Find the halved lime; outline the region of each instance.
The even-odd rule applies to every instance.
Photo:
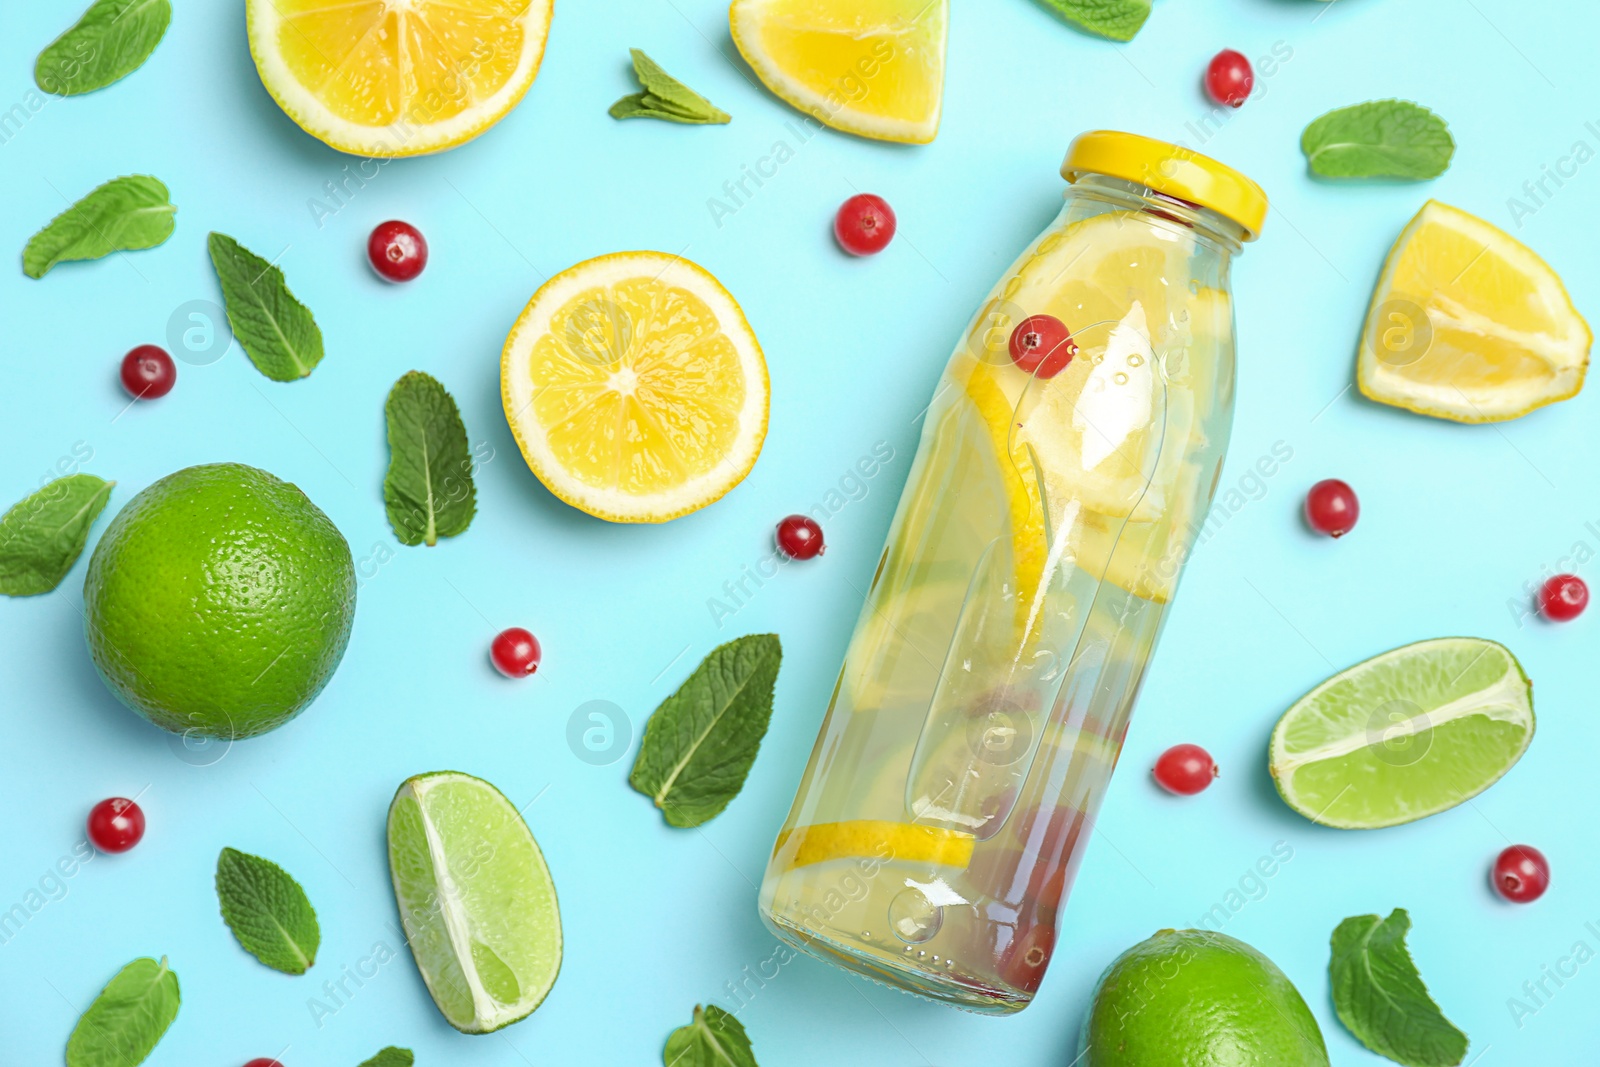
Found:
[[[1318,823],[1339,828],[1368,829],[1398,825],[1444,811],[1479,794],[1506,773],[1527,749],[1535,731],[1530,682],[1513,654],[1495,642],[1473,638],[1442,638],[1403,646],[1339,672],[1295,703],[1277,724],[1270,741],[1270,771],[1283,798],[1294,810]]]
[[[414,776],[401,785],[391,805],[388,821],[389,860],[398,905],[412,954],[438,1008],[452,1026],[466,1033],[489,1033],[526,1017],[538,1007],[554,983],[562,959],[562,936],[555,888],[540,849],[514,805],[490,783],[455,771]]]

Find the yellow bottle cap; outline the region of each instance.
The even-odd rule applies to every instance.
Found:
[[[1257,239],[1269,206],[1265,192],[1250,178],[1208,157],[1174,144],[1123,132],[1102,130],[1083,133],[1071,143],[1060,173],[1071,183],[1085,173],[1099,174],[1134,182],[1159,192],[1203,206],[1239,224],[1246,231],[1244,241]]]

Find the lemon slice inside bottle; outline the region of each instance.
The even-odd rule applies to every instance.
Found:
[[[797,827],[781,834],[774,848],[774,857],[781,860],[783,869],[788,870],[839,859],[870,858],[900,862],[965,868],[972,858],[975,838],[972,834],[951,829],[879,820],[850,820]]]

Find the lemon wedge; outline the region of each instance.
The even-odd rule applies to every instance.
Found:
[[[250,48],[264,86],[288,116],[309,133],[340,151],[371,157],[402,157],[441,151],[477,137],[512,110],[531,86],[540,66],[552,17],[553,0],[246,0]]]
[[[770,381],[759,344],[736,301],[711,274],[689,260],[657,252],[630,252],[604,256],[581,263],[553,277],[535,293],[508,336],[502,355],[502,395],[508,422],[530,468],[556,497],[590,514],[616,522],[663,522],[712,504],[746,477],[760,453],[767,426]]]
[[[1499,228],[1463,210],[1430,200],[1405,228],[1390,253],[1376,289],[1360,343],[1357,378],[1360,391],[1371,399],[1427,415],[1469,423],[1503,421],[1577,394],[1584,380],[1593,335],[1555,272],[1535,253]]]
[[[829,126],[865,137],[907,143],[930,143],[937,133],[941,114],[949,0],[733,0],[730,9],[731,33],[736,46],[767,87],[785,101]]]
[[[974,850],[975,835],[963,831],[880,820],[851,820],[798,827],[781,834],[774,848],[774,857],[786,857],[783,869],[792,869],[837,859],[875,857],[905,863],[929,863],[964,869],[970,861]]]

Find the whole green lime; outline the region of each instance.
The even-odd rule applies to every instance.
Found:
[[[1319,1027],[1294,985],[1266,956],[1237,939],[1208,930],[1163,930],[1125,952],[1101,975],[1083,1031],[1082,1067],[1328,1067],[1329,1060]]]
[[[112,521],[92,555],[85,583],[86,633],[91,656],[108,686],[131,708],[168,731],[229,739],[254,736],[278,727],[304,709],[324,687],[341,660],[350,635],[356,600],[355,574],[349,546],[334,524],[295,486],[258,469],[237,463],[190,467],[159,480],[134,497]]]

